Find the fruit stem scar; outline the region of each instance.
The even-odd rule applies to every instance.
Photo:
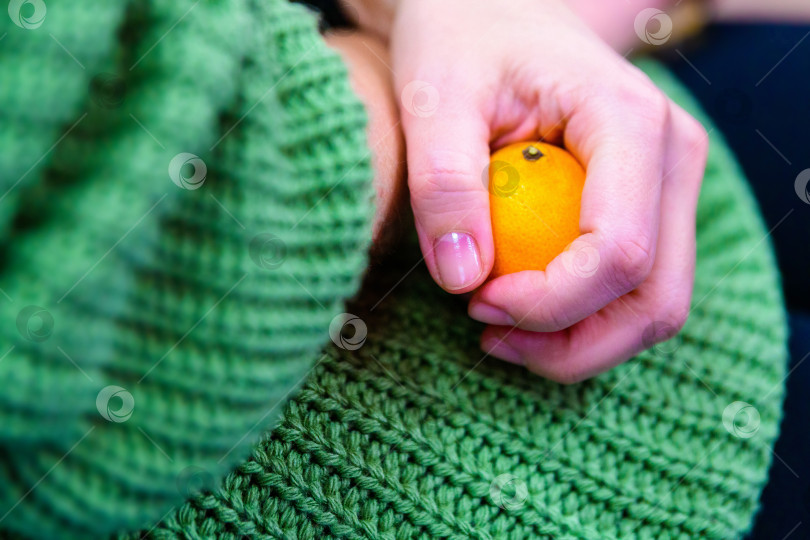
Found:
[[[534,146],[530,145],[524,149],[522,153],[524,158],[528,161],[536,161],[544,155],[539,149]]]

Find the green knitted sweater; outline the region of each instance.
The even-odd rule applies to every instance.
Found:
[[[0,17],[0,289],[0,538],[314,538],[318,537],[649,538],[736,537],[749,529],[768,470],[781,413],[786,352],[786,324],[776,268],[765,229],[740,170],[716,130],[710,131],[711,149],[698,211],[697,269],[691,316],[680,335],[591,381],[565,387],[482,355],[476,342],[482,326],[466,316],[464,303],[431,283],[412,238],[386,262],[367,269],[373,204],[370,153],[365,139],[366,113],[350,86],[345,65],[321,40],[313,12],[283,0],[11,1],[8,18]],[[708,125],[694,101],[663,67],[649,59],[637,62],[668,95]]]

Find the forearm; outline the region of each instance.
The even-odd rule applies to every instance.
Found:
[[[722,20],[756,20],[787,21],[810,21],[810,3],[806,0],[772,0],[765,2],[758,0],[712,0],[712,12],[715,19]]]
[[[764,3],[760,0],[694,0],[690,1],[664,0],[558,0],[565,3],[588,24],[593,31],[620,53],[625,54],[645,45],[643,34],[639,35],[638,23],[644,23],[642,12],[651,8],[665,11],[672,22],[672,36],[665,41],[677,41],[680,37],[691,33],[709,20],[791,20],[810,21],[810,4],[805,0],[774,0]],[[348,17],[361,28],[387,41],[396,13],[396,8],[402,2],[419,0],[340,0]]]
[[[407,192],[405,178],[405,148],[398,110],[388,66],[390,62],[387,47],[371,34],[362,30],[348,35],[327,33],[325,37],[327,45],[338,51],[348,66],[351,84],[366,108],[368,114],[367,141],[373,158],[374,178],[373,182],[376,194],[375,204],[376,210],[372,233],[373,254],[385,252],[410,224],[410,213],[407,208]]]
[[[565,4],[588,24],[594,32],[616,49],[623,53],[640,41],[634,30],[636,19],[643,10],[650,8],[666,10],[676,4],[676,0],[537,0],[538,2],[547,1],[557,1]],[[347,17],[364,30],[375,34],[383,40],[387,40],[391,30],[398,6],[405,1],[413,2],[421,0],[340,0]],[[476,3],[472,2],[469,8],[474,9]],[[682,24],[676,26],[686,26]]]

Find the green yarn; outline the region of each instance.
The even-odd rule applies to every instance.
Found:
[[[7,245],[0,285],[11,300],[0,303],[2,344],[0,408],[0,528],[43,538],[84,538],[145,525],[188,497],[186,482],[199,477],[212,483],[239,462],[259,436],[281,413],[283,401],[311,367],[334,314],[357,288],[366,262],[372,209],[371,164],[365,141],[366,112],[352,92],[341,58],[324,44],[307,9],[278,2],[135,2],[103,31],[118,35],[118,50],[110,51],[103,70],[121,78],[127,90],[119,106],[102,107],[90,90],[90,78],[65,55],[49,84],[56,94],[61,73],[83,73],[84,101],[47,124],[66,128],[82,119],[15,189],[18,228],[4,239]],[[197,155],[208,168],[202,188],[184,191],[166,174],[174,157],[183,152]],[[58,37],[92,25],[85,15],[69,18],[53,0],[42,30]],[[1,44],[23,42],[40,30],[24,30],[2,20],[9,35]],[[123,406],[131,395],[135,410],[121,422],[104,420]],[[121,387],[108,409],[96,403],[101,390],[111,386]],[[2,185],[12,185],[19,169],[3,170]],[[15,122],[2,123],[14,139]],[[93,2],[76,3],[84,10],[92,10]]]
[[[786,353],[786,324],[775,261],[752,195],[721,136],[714,129],[698,212],[697,272],[690,318],[679,336],[590,381],[560,386],[483,355],[477,347],[482,325],[467,318],[464,302],[438,289],[422,266],[414,238],[368,277],[356,298],[367,262],[373,197],[365,111],[352,91],[340,56],[326,47],[307,8],[278,0],[128,2],[126,9],[52,0],[42,29],[24,30],[0,17],[0,70],[2,74],[0,140],[16,151],[0,156],[0,188],[20,182],[0,204],[0,240],[4,248],[0,285],[11,300],[0,298],[0,356],[0,537],[13,538],[361,538],[738,538],[749,528],[768,469],[781,414]],[[680,105],[709,125],[691,96],[659,63],[640,59],[639,66]],[[346,310],[360,317],[369,331],[361,346],[339,348],[335,317]],[[188,186],[189,173],[169,179],[168,166],[181,152],[197,155],[208,168],[202,186]],[[47,33],[53,33],[87,68],[76,66]]]
[[[3,83],[0,87],[0,165],[0,238],[4,242],[15,213],[20,192],[15,186],[36,184],[43,168],[52,157],[50,149],[65,129],[78,121],[80,105],[87,97],[87,88],[93,74],[98,73],[109,57],[115,44],[115,30],[125,7],[125,3],[100,0],[86,0],[79,2],[48,3],[47,26],[29,30],[17,27],[4,12],[0,18],[0,64],[3,74]],[[81,66],[68,56],[65,49],[81,60]]]

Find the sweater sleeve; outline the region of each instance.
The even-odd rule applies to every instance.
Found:
[[[98,0],[52,3],[8,1],[8,16],[0,12],[0,61],[3,83],[0,87],[0,217],[0,245],[6,245],[18,208],[20,195],[26,187],[39,184],[40,173],[52,157],[53,145],[60,137],[83,121],[81,107],[88,97],[99,98],[103,95],[90,89],[98,89],[103,81],[111,82],[101,74],[114,49],[116,28],[123,15],[125,3]],[[80,29],[68,25],[83,18],[87,19]]]
[[[42,124],[26,125],[26,117],[4,112],[3,138],[15,140],[27,131],[38,143],[19,159],[43,156],[19,186],[7,181],[21,170],[20,162],[2,161],[3,186],[14,193],[0,281],[3,288],[0,375],[0,530],[40,538],[85,538],[140,527],[158,519],[200,487],[213,486],[244,457],[263,432],[274,425],[283,407],[315,365],[346,300],[357,291],[367,260],[373,205],[371,162],[365,139],[366,112],[350,88],[345,64],[319,37],[315,16],[303,6],[280,1],[153,1],[105,11],[105,35],[87,74],[69,58],[74,51],[49,66],[51,76],[40,93],[15,92],[18,109],[38,112]],[[93,2],[56,2],[49,2],[41,28],[8,27],[8,38],[0,43],[0,60],[15,53],[9,48],[29,39],[40,45],[94,29]],[[6,89],[28,83],[21,66],[0,61]],[[43,91],[61,106],[36,105]]]

